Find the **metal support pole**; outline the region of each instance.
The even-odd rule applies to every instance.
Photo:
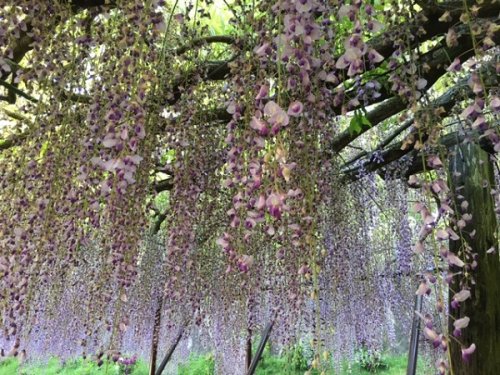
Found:
[[[422,304],[423,298],[421,295],[416,295],[415,300],[413,319],[408,360],[407,375],[415,375],[417,366],[418,349],[420,328],[420,317],[414,312],[421,312],[422,308]]]
[[[184,331],[184,326],[180,326],[182,327],[180,328],[177,336],[166,355],[157,370],[155,374],[156,375],[161,375],[172,355],[176,347],[180,341],[183,335]]]
[[[247,375],[253,375],[257,367],[259,360],[260,360],[264,350],[266,344],[270,336],[270,334],[274,324],[274,320],[272,320],[272,321],[268,323],[263,332],[262,337],[254,357],[253,358],[250,366],[248,369]]]

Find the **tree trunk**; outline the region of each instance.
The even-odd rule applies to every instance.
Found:
[[[453,375],[498,375],[500,371],[500,262],[498,250],[497,223],[493,198],[491,192],[494,187],[493,165],[488,154],[477,145],[470,143],[457,146],[452,150],[449,168],[452,189],[457,216],[463,213],[460,204],[466,200],[469,204],[466,212],[472,214],[472,219],[461,232],[465,242],[450,240],[450,250],[462,258],[469,265],[473,260],[464,258],[464,247],[470,246],[470,252],[476,254],[478,267],[470,271],[476,285],[469,284],[472,298],[460,303],[459,309],[450,309],[450,314],[457,319],[466,316],[470,318],[469,326],[463,330],[459,340],[463,343],[463,348],[454,340],[449,341]],[[469,347],[473,342],[476,346],[476,350],[468,362],[463,362],[461,349]],[[462,275],[455,277],[450,287],[450,302],[455,292],[461,291],[460,279]],[[449,333],[452,334],[454,320],[449,318]],[[494,254],[486,251],[492,247],[496,248]],[[476,235],[470,235],[474,230]]]

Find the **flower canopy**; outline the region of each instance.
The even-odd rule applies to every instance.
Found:
[[[380,349],[396,343],[396,331],[407,332],[414,316],[414,294],[428,296],[423,333],[437,351],[437,368],[442,374],[450,368],[449,355],[457,347],[465,361],[474,361],[476,345],[465,333],[475,321],[466,308],[477,297],[475,273],[495,255],[498,242],[487,240],[477,249],[477,204],[469,204],[468,181],[454,182],[465,176],[454,156],[459,148],[478,144],[487,157],[475,169],[477,177],[500,150],[498,70],[499,2],[434,2],[291,0],[264,1],[186,0],[71,1],[5,0],[0,7],[0,297],[0,345],[5,355],[41,355],[49,349],[62,356],[110,353],[136,346],[147,347],[157,324],[167,338],[182,326],[216,352],[219,373],[244,373],[241,340],[273,320],[273,337],[283,348],[306,338],[313,338],[314,368],[325,368],[330,364],[319,354],[331,350],[336,362],[360,348]],[[494,201],[499,199],[492,170],[478,177],[491,220],[495,227]],[[154,323],[157,309],[164,323]]]

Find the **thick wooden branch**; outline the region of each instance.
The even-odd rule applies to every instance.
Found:
[[[172,189],[173,187],[172,179],[165,179],[155,183],[154,188],[155,192],[158,193],[163,191],[167,191]]]
[[[366,115],[372,126],[363,125],[359,133],[353,133],[346,129],[335,138],[330,145],[330,150],[337,153],[344,149],[349,144],[361,135],[388,118],[400,112],[406,108],[406,103],[399,97],[392,97],[380,104]]]
[[[15,138],[8,138],[10,139],[0,140],[0,150],[5,150],[10,148],[14,146],[18,140]]]
[[[347,180],[355,181],[359,179],[362,169],[367,172],[372,172],[381,170],[395,161],[403,159],[409,163],[403,176],[407,177],[411,175],[421,173],[427,170],[433,170],[431,166],[424,164],[425,156],[420,152],[415,150],[413,146],[405,149],[398,148],[401,144],[399,142],[386,150],[382,151],[381,156],[381,161],[371,161],[361,167],[345,171]],[[491,142],[486,138],[482,136],[481,132],[474,130],[469,130],[465,131],[457,131],[447,134],[440,138],[439,143],[434,149],[426,151],[426,154],[437,153],[439,147],[449,149],[464,142],[471,142],[479,144],[483,150],[491,153],[493,148]],[[500,126],[496,125],[497,132]]]
[[[16,42],[12,49],[12,59],[10,59],[14,64],[18,64],[26,54],[28,52],[32,49],[33,38],[28,34],[31,30],[31,25],[28,25],[27,31],[23,31],[20,33],[20,37]],[[3,72],[0,76],[0,80],[6,80],[8,76],[13,72]]]
[[[401,149],[403,142],[398,142],[389,146],[389,148],[385,149],[390,143],[399,133],[412,125],[414,119],[410,119],[398,129],[386,139],[374,150],[366,155],[365,159],[359,162],[357,166],[351,167],[353,160],[344,165],[344,172],[351,179],[357,179],[357,175],[362,169],[366,171],[370,172],[380,169],[390,163],[401,158],[413,151],[414,143],[404,150]],[[433,111],[440,107],[441,116],[447,116],[451,111],[458,101],[473,97],[472,89],[467,85],[468,76],[460,81],[454,86],[435,100],[424,110]],[[489,63],[480,69],[483,80],[487,86],[487,90],[492,87],[498,87],[498,78],[496,72],[496,67],[494,63]],[[382,160],[372,157],[375,153],[379,153]],[[426,139],[427,135],[422,133],[422,140]],[[483,140],[483,147],[487,146]],[[360,159],[358,157],[353,159]]]
[[[197,38],[193,40],[189,43],[176,49],[175,52],[176,55],[180,55],[196,47],[199,47],[205,45],[215,43],[232,44],[236,41],[232,36],[222,35],[216,35],[210,36],[205,37]]]
[[[458,46],[452,48],[445,46],[424,54],[417,64],[421,67],[425,66],[429,68],[422,76],[427,82],[427,86],[423,91],[427,90],[442,76],[446,73],[446,69],[450,63],[454,59],[459,56],[464,61],[474,55],[472,40],[471,35],[464,35],[459,38],[459,42]],[[377,124],[399,112],[406,108],[404,101],[400,98],[400,102],[395,101],[386,106],[385,116],[383,110],[376,108],[367,116],[373,126],[364,125],[359,133],[353,133],[346,130],[340,133],[332,142],[330,146],[331,152],[336,153],[340,152],[350,143]],[[381,96],[377,99],[380,101],[392,96],[388,89],[381,90]],[[500,34],[498,31],[495,35],[496,43],[500,38]],[[334,109],[340,113],[341,107]],[[377,118],[376,122],[371,120]]]
[[[464,2],[460,0],[446,1],[448,2],[438,3],[433,1],[426,6],[422,6],[423,10],[417,13],[414,18],[422,21],[416,26],[410,26],[410,33],[415,37],[411,45],[414,47],[439,35],[446,33],[450,27],[457,25],[460,21],[460,17],[464,11]],[[392,36],[407,30],[409,24],[402,24],[387,31],[378,36],[373,38],[368,42],[369,46],[375,49],[385,58],[389,57],[394,51],[394,44]],[[479,18],[487,18],[496,15],[500,12],[500,2],[493,0],[483,1],[480,7],[477,16]],[[449,19],[445,21],[440,21],[439,19],[445,11],[449,11]],[[476,1],[470,0],[467,3],[469,7],[477,3]]]
[[[224,61],[208,62],[203,66],[193,70],[180,79],[173,83],[167,103],[171,105],[175,104],[181,97],[187,86],[191,85],[200,77],[205,81],[217,81],[226,79],[230,71],[229,64],[232,60]],[[88,104],[92,102],[92,98],[88,95],[65,92],[60,99],[65,100],[69,100],[76,103]],[[228,118],[227,122],[231,118],[222,112],[226,111],[221,109],[210,113],[207,112],[207,122],[210,122]]]
[[[345,171],[347,180],[355,181],[360,178],[361,169],[367,172],[384,171],[385,167],[398,160],[403,160],[407,162],[407,166],[404,172],[404,177],[434,169],[428,165],[424,165],[425,158],[422,153],[416,150],[412,147],[403,150],[397,147],[399,143],[381,153],[381,161],[371,161],[361,167]],[[489,153],[493,151],[493,146],[489,140],[482,136],[481,132],[470,129],[466,131],[461,130],[444,135],[439,141],[438,145],[434,147],[434,150],[426,151],[426,154],[437,152],[439,147],[449,149],[465,142],[473,142],[478,144],[484,150]],[[497,123],[495,128],[498,132],[500,128]]]
[[[414,30],[420,29],[419,37],[415,37],[412,45],[413,47],[448,31],[449,28],[459,22],[459,18],[463,11],[463,2],[452,1],[427,8],[419,13],[416,18],[424,20]],[[472,41],[461,36],[458,47],[450,48],[444,47],[435,52],[431,51],[423,56],[421,63],[435,62],[430,71],[424,78],[428,81],[428,88],[444,73],[446,66],[441,66],[458,56],[465,58],[472,56]],[[406,29],[407,25],[400,25],[369,41],[368,45],[376,50],[385,58],[389,57],[395,49],[392,35],[400,34],[402,27]],[[205,68],[204,80],[222,80],[227,78],[230,73],[229,63],[233,60],[214,64],[207,64]],[[174,105],[181,97],[183,87],[192,84],[193,80],[189,78],[198,76],[196,70],[173,86],[173,92],[167,102]],[[500,11],[500,2],[488,1],[483,3],[478,13],[479,18],[490,17]],[[345,139],[337,139],[332,148],[335,153],[350,143],[349,135],[344,134]],[[446,9],[450,11],[450,20],[446,22],[438,21]],[[383,90],[379,102],[392,96],[392,93]],[[221,38],[229,43],[229,37],[219,36],[213,38]],[[402,111],[405,103],[398,103]],[[340,115],[341,107],[335,109]],[[180,47],[181,52],[189,47]]]
[[[374,153],[383,149],[387,146],[396,138],[406,130],[412,126],[414,122],[414,118],[411,118],[406,120],[397,128],[385,139],[377,145],[377,146],[374,150],[370,152],[364,151],[358,154],[344,164],[344,169],[349,167],[360,159],[368,156],[371,160],[371,157]]]
[[[2,80],[0,80],[0,85],[5,87],[8,91],[10,93],[21,96],[30,101],[36,103],[38,102],[38,99],[37,99],[21,90],[14,85]],[[12,100],[10,98],[7,101],[11,102]]]
[[[161,226],[166,219],[168,215],[167,212],[162,212],[164,213],[159,214],[156,216],[153,224],[151,229],[151,233],[155,235],[160,231]]]
[[[78,11],[79,10],[87,9],[95,7],[104,6],[114,6],[116,5],[116,1],[112,0],[69,0],[68,2],[74,10]]]
[[[183,336],[185,328],[185,326],[181,326],[176,337],[174,341],[171,345],[165,356],[155,373],[155,375],[161,375],[174,352],[177,346],[181,340]]]
[[[27,21],[27,31],[20,31],[20,36],[16,41],[15,45],[12,48],[12,57],[10,60],[14,65],[18,65],[27,53],[33,49],[34,38],[30,35],[32,31],[32,25]],[[115,2],[107,0],[69,0],[68,2],[72,7],[73,11],[77,12],[99,6],[113,6]],[[34,98],[27,94],[19,90],[14,86],[6,82],[7,78],[11,75],[15,74],[16,69],[13,69],[9,72],[3,72],[0,76],[0,84],[1,84],[7,87],[6,84],[11,85],[8,88],[9,95],[6,99],[2,98],[10,103],[14,103],[16,99],[16,95],[24,96],[27,99],[33,101]]]
[[[21,121],[27,124],[31,124],[31,120],[26,116],[25,115],[18,112],[9,110],[5,108],[3,108],[2,111],[9,117],[15,120]]]
[[[473,93],[469,86],[467,84],[469,77],[463,79],[433,102],[426,110],[432,111],[440,107],[444,110],[443,114],[448,114],[452,108],[460,98],[472,97]],[[405,121],[386,138],[375,147],[375,149],[370,152],[364,152],[360,153],[344,164],[344,169],[348,168],[357,161],[362,158],[371,159],[372,155],[383,150],[398,136],[413,125],[415,119],[411,118]],[[489,64],[487,69],[483,69],[483,75],[493,73],[493,64]]]
[[[26,133],[22,133],[22,134],[16,136],[12,136],[6,139],[0,139],[0,151],[6,150],[17,145],[23,141],[27,138],[27,134]]]
[[[498,224],[495,197],[492,193],[496,188],[494,166],[489,156],[476,145],[470,144],[463,144],[450,150],[448,166],[448,185],[451,189],[450,197],[452,198],[451,206],[458,208],[464,202],[468,202],[467,214],[471,215],[472,220],[465,220],[465,226],[456,225],[452,227],[457,231],[458,239],[449,238],[449,251],[468,263],[474,259],[480,266],[467,268],[471,282],[467,280],[466,284],[472,297],[454,306],[453,301],[455,295],[464,285],[462,276],[453,277],[449,286],[449,301],[451,305],[450,312],[456,319],[469,317],[471,324],[460,334],[460,340],[450,340],[450,351],[451,373],[458,375],[483,374],[496,374],[500,368],[500,358],[497,354],[500,350],[500,297],[500,259],[498,255]],[[467,362],[463,360],[463,348],[475,343],[478,349]],[[456,209],[450,222],[458,223],[466,209]],[[455,330],[454,319],[449,319],[448,326],[449,331]],[[450,267],[450,273],[463,272],[460,268]],[[494,253],[490,254],[492,248]]]
[[[490,154],[493,153],[493,146],[491,142],[477,131],[471,131],[473,130],[465,132],[459,131],[451,133],[443,137],[440,141],[440,145],[448,150],[449,150],[458,145],[465,143],[473,143],[478,145],[485,151]],[[423,158],[421,153],[417,153],[412,159],[406,170],[405,177],[408,177],[412,175],[421,173],[426,171],[434,169],[428,165],[424,165],[425,158]],[[500,130],[500,126],[496,126],[497,131]],[[436,148],[435,152],[438,152]]]
[[[173,84],[171,89],[165,89],[169,96],[167,99],[167,103],[171,105],[175,104],[181,97],[186,87],[198,82],[199,78],[204,81],[217,81],[226,79],[230,73],[230,68],[229,64],[237,57],[234,57],[228,61],[210,62],[203,66],[195,69],[187,74]]]
[[[261,336],[261,340],[255,354],[254,358],[253,358],[249,367],[247,370],[247,375],[253,375],[262,356],[266,344],[269,339],[272,330],[275,322],[273,318],[266,326]]]
[[[372,126],[367,125],[363,125],[359,133],[352,133],[347,129],[340,133],[332,142],[327,152],[331,154],[340,152],[357,138],[383,121],[399,113],[407,107],[407,103],[400,97],[395,95],[386,89],[382,89],[380,97],[374,102],[369,104],[381,103],[366,115]],[[428,71],[421,76],[427,80],[427,86],[423,91],[427,90],[442,76],[446,73],[446,69],[454,58],[458,56],[464,61],[473,55],[472,42],[470,35],[465,35],[460,38],[458,46],[451,48],[444,46],[431,51],[423,55],[421,60],[418,62],[419,66],[425,65],[429,67]],[[208,70],[207,79],[213,79],[217,80],[226,78],[230,71],[228,62],[214,67]],[[224,108],[206,113],[207,122],[224,121],[229,121],[231,117]],[[174,91],[174,97],[168,102],[173,105],[183,93],[179,91]],[[342,105],[333,108],[334,112],[340,115],[342,110]],[[361,109],[361,105],[353,109]]]
[[[459,0],[453,0],[438,4],[433,2],[424,7],[421,11],[417,12],[412,18],[418,22],[405,22],[395,26],[379,35],[371,39],[366,43],[369,47],[375,49],[385,60],[395,52],[396,46],[394,42],[401,36],[409,32],[412,37],[409,41],[409,47],[413,49],[425,42],[433,39],[438,36],[445,34],[450,28],[462,24],[460,18],[464,11],[464,2]],[[496,15],[500,12],[500,2],[493,0],[489,0],[482,3],[474,18],[490,18]],[[450,13],[447,20],[439,20],[446,10]],[[477,3],[472,0],[467,0],[468,8]],[[328,87],[332,89],[341,84],[342,80],[338,84]],[[374,66],[376,67],[380,65],[384,62],[382,61]]]

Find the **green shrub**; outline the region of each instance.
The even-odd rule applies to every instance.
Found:
[[[8,358],[1,361],[0,362],[0,374],[17,374],[18,370],[18,361],[12,358]]]
[[[287,361],[293,370],[297,370],[306,371],[308,368],[308,361],[305,355],[303,347],[301,344],[298,344],[293,347],[293,349],[287,352],[286,357]]]
[[[202,356],[194,356],[189,359],[187,363],[179,366],[178,369],[178,375],[215,375],[215,362],[212,354]]]
[[[360,366],[364,370],[370,372],[377,372],[388,368],[388,365],[379,351],[369,350],[365,348],[362,348],[357,351],[356,356],[356,361]]]

